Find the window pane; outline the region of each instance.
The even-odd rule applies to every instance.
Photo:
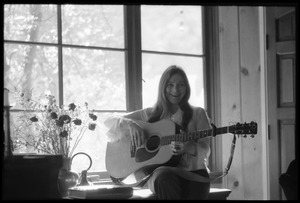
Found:
[[[107,143],[107,138],[106,133],[107,129],[104,125],[103,122],[109,113],[94,113],[97,117],[97,125],[95,131],[91,131],[87,130],[84,136],[78,145],[74,152],[75,155],[78,152],[84,152],[88,154],[92,159],[92,166],[90,170],[89,168],[89,172],[98,171],[106,171],[105,164],[106,147]],[[73,160],[72,166],[72,170],[73,170],[79,173],[83,170],[87,169],[89,165],[89,161],[85,155],[77,155]]]
[[[42,46],[35,46],[15,44],[5,44],[4,50],[5,50],[4,56],[5,60],[4,71],[4,86],[8,88],[11,92],[16,88],[21,91],[28,91],[32,89],[35,96],[40,96],[41,94],[50,93],[57,97],[58,97],[58,70],[57,49],[56,47]],[[15,98],[10,95],[10,103],[13,104],[15,103]]]
[[[15,112],[11,111],[10,114],[10,134],[12,142],[12,150],[14,154],[23,153],[36,153],[33,146],[27,144],[27,145],[24,144],[28,139],[26,135],[30,134],[31,135],[36,135],[36,133],[34,130],[34,128],[27,128],[26,125],[20,125],[20,122],[18,116],[19,118],[21,114],[19,112]]]
[[[124,37],[123,6],[111,5],[63,5],[62,8],[62,27],[63,43],[90,46],[112,47],[117,48],[124,48]]]
[[[150,107],[154,105],[157,99],[159,81],[162,74],[165,69],[171,65],[178,65],[182,67],[185,71],[189,80],[191,88],[191,93],[190,102],[192,105],[204,107],[204,97],[203,74],[203,59],[198,57],[193,57],[175,56],[167,55],[147,54],[143,54],[142,57],[143,65],[142,76],[144,81],[143,84],[143,107]]]
[[[86,49],[81,49],[65,48],[63,51],[63,61],[64,99],[67,103],[76,102],[82,102],[80,103],[88,102],[90,109],[113,110],[126,110],[126,94],[125,71],[124,53],[116,51],[109,51]]]
[[[53,43],[57,42],[57,6],[53,5],[31,4],[6,4],[4,7],[5,14],[4,18],[4,39],[9,40],[31,41],[36,42],[46,42]]]
[[[146,6],[141,6],[141,16],[142,38],[142,49],[146,50],[168,52],[172,52],[192,54],[203,54],[202,33],[202,6]]]

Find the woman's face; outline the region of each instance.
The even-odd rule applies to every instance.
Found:
[[[179,74],[174,74],[169,80],[167,83],[166,88],[166,97],[170,103],[174,105],[178,105],[186,93],[186,85],[184,81],[184,78]]]

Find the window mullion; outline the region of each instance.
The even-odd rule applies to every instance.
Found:
[[[220,112],[219,105],[219,78],[218,65],[219,67],[218,60],[219,62],[218,55],[219,55],[218,50],[218,15],[217,8],[213,7],[205,7],[204,12],[204,18],[205,36],[204,34],[205,39],[202,41],[206,42],[205,47],[206,58],[205,71],[206,71],[205,89],[206,107],[209,114],[213,123],[218,126],[220,124],[219,117]],[[213,139],[211,143],[212,152],[210,158],[210,163],[212,167],[212,171],[217,172],[221,172],[223,169],[222,163],[221,144],[221,139],[223,138]],[[216,183],[222,182],[222,179],[219,179]]]
[[[126,75],[127,109],[129,111],[131,111],[142,108],[142,74],[141,69],[142,65],[141,54],[141,23],[140,6],[131,5],[124,7],[125,31],[125,36],[126,56],[125,54],[126,60]]]
[[[63,105],[63,58],[62,53],[63,55],[62,46],[62,18],[61,5],[58,5],[57,10],[57,27],[58,45],[58,81],[59,93],[58,91],[59,106]]]

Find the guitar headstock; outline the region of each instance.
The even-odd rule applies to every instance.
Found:
[[[229,127],[229,132],[233,134],[242,135],[244,136],[242,137],[247,137],[247,135],[251,135],[252,139],[256,133],[257,135],[257,123],[253,121],[249,123],[238,123]]]

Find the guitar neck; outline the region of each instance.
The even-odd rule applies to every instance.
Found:
[[[229,127],[228,125],[227,127],[223,127],[212,129],[203,130],[199,131],[195,131],[184,133],[177,134],[166,136],[161,139],[161,145],[167,145],[169,144],[173,141],[187,142],[188,141],[200,139],[207,137],[213,136],[219,134],[224,134],[230,132]],[[214,131],[215,129],[215,133]]]
[[[228,126],[224,127],[216,128],[216,135],[221,134],[229,133],[230,131],[231,126]]]

